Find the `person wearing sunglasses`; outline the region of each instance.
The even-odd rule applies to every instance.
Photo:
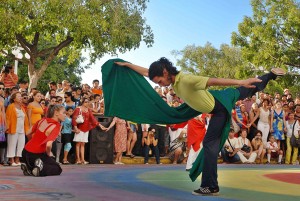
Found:
[[[148,132],[148,134],[144,141],[144,153],[145,155],[144,160],[144,164],[150,164],[148,163],[149,157],[149,151],[151,150],[153,156],[153,153],[156,159],[156,163],[158,164],[162,164],[160,162],[160,158],[158,146],[158,139],[154,137],[156,132],[155,129],[153,127],[149,127]]]

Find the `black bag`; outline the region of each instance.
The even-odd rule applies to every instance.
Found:
[[[251,149],[251,147],[246,145],[245,143],[241,149],[243,151],[247,153],[250,153]]]
[[[290,143],[292,147],[298,147],[299,149],[300,145],[300,137],[296,138],[294,134],[294,128],[297,121],[298,120],[296,120],[293,126],[292,133],[292,135],[290,139]]]

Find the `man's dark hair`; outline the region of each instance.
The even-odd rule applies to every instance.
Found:
[[[163,76],[163,71],[165,68],[167,72],[171,75],[177,75],[179,72],[167,58],[163,57],[156,61],[154,62],[150,65],[148,75],[150,80],[153,80],[154,77],[159,76]]]
[[[95,81],[94,79],[92,83],[94,84],[96,82],[100,83],[99,82],[98,78],[97,80],[96,78]]]
[[[1,85],[5,86],[3,82],[0,82],[0,86]]]
[[[52,81],[47,84],[51,85],[57,85],[56,82]]]

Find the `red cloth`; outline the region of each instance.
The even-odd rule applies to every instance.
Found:
[[[77,116],[79,115],[80,109],[81,108],[77,107],[74,112],[72,116],[72,125],[77,127],[80,131],[85,132],[89,131],[99,125],[99,123],[95,118],[92,112],[89,108],[87,112],[84,112],[81,110],[82,115],[84,119],[84,122],[80,124],[79,125],[76,121]]]
[[[196,152],[197,151],[200,149],[200,145],[204,138],[206,131],[205,125],[206,125],[205,121],[206,115],[204,114],[201,115],[202,122],[196,119],[195,118],[188,121],[187,137],[187,141],[188,147],[192,146],[194,151]]]
[[[57,137],[59,135],[61,126],[60,123],[50,118],[44,118],[36,122],[32,128],[32,132],[35,133],[32,138],[25,146],[25,150],[32,153],[45,153],[46,151],[46,146],[47,142],[52,141],[54,141]],[[48,127],[47,125],[47,129],[42,132],[39,130],[39,126],[44,120],[47,121]],[[55,125],[55,127],[52,131],[47,137],[45,134],[45,133],[49,127],[53,127],[51,126]]]

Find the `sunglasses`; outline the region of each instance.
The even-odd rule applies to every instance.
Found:
[[[41,102],[41,104],[45,104],[45,102]]]
[[[27,97],[23,97],[24,100],[27,100],[29,98]]]

